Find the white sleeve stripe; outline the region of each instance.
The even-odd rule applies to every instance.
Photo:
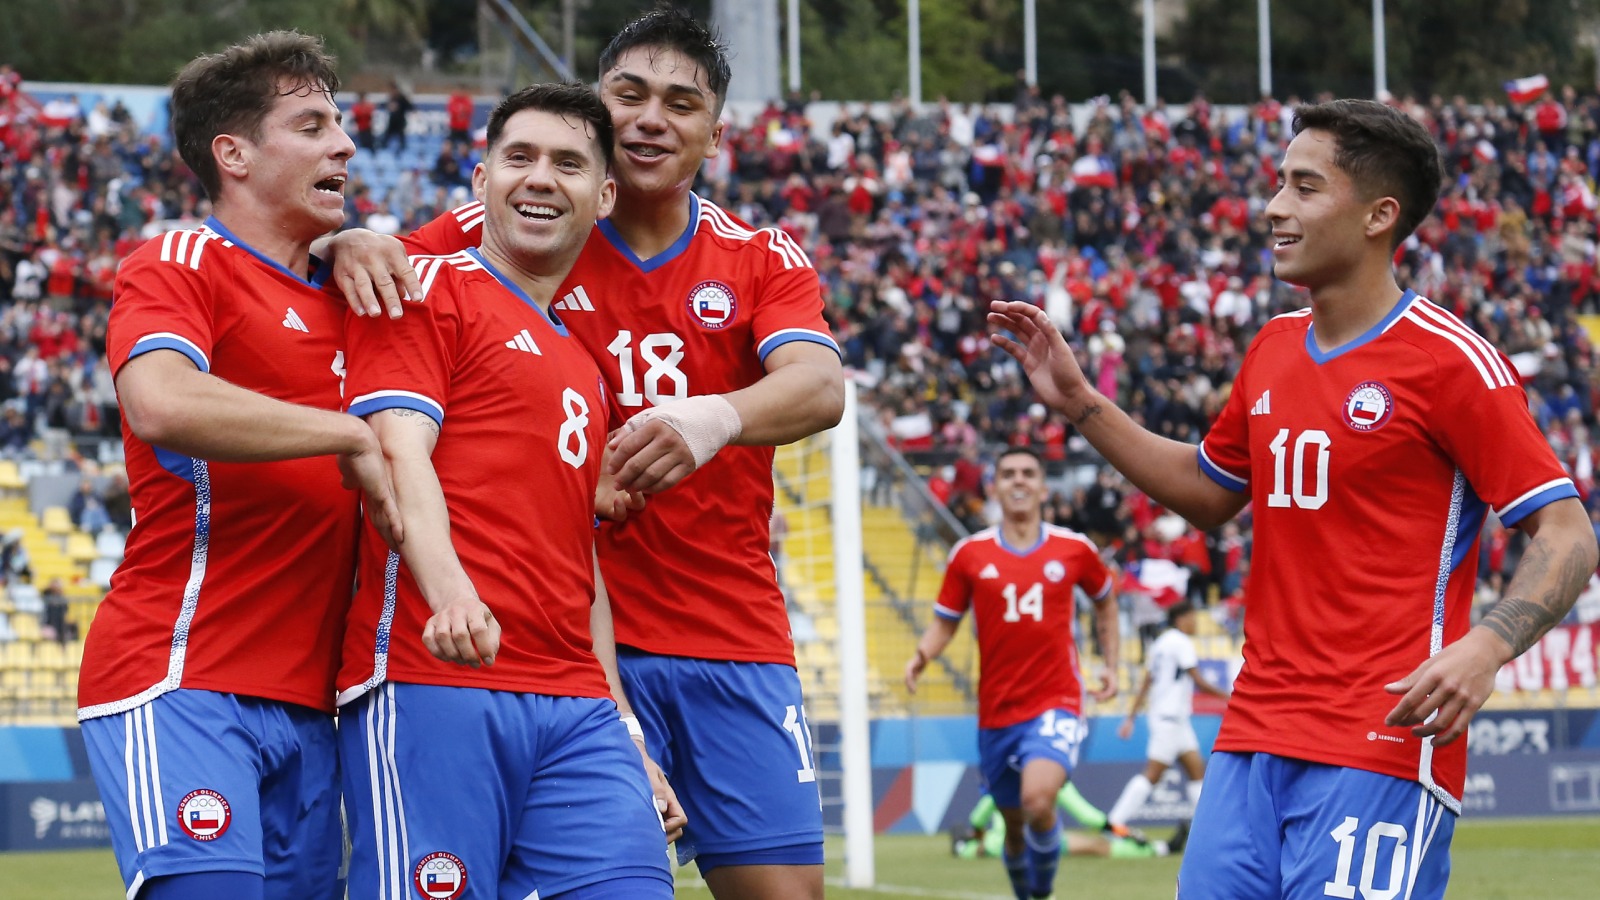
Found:
[[[1442,328],[1430,323],[1413,310],[1406,313],[1405,317],[1420,327],[1444,338],[1457,346],[1470,361],[1480,374],[1489,390],[1493,390],[1504,385],[1497,384],[1495,378],[1485,366],[1481,359],[1468,344],[1458,336]]]
[[[460,223],[475,217],[482,217],[484,210],[483,204],[477,201],[473,201],[462,205],[452,210],[452,214]]]
[[[708,201],[701,204],[701,218],[716,235],[746,243],[751,242],[764,233],[768,235],[767,245],[769,250],[780,257],[786,269],[792,269],[797,267],[812,268],[809,259],[787,234],[775,228],[770,228],[753,231],[740,226],[729,217],[727,213]]]
[[[1247,487],[1249,483],[1247,479],[1242,478],[1218,465],[1207,453],[1203,442],[1197,448],[1200,455],[1213,471],[1229,479],[1242,488]]]
[[[352,409],[362,404],[379,400],[403,398],[417,401],[436,411],[439,419],[443,419],[444,413],[441,404],[428,396],[413,392],[401,390],[382,390],[372,392],[353,398],[349,404]]]
[[[935,613],[943,617],[955,619],[960,619],[963,615],[962,611],[953,610],[935,602]]]
[[[757,351],[758,356],[764,355],[766,348],[775,341],[795,336],[808,336],[816,342],[824,344],[836,350],[838,349],[837,343],[825,333],[811,329],[801,328],[789,328],[773,332],[758,344]]]
[[[1434,322],[1459,334],[1477,347],[1503,386],[1509,386],[1517,381],[1493,346],[1483,337],[1443,310],[1432,304],[1422,303],[1414,306],[1417,312],[1426,316]]]
[[[1497,516],[1502,518],[1507,514],[1525,502],[1543,492],[1564,484],[1571,485],[1571,478],[1563,477],[1546,482],[1531,489],[1495,511]]]
[[[133,346],[130,356],[141,347],[152,341],[163,340],[170,340],[178,342],[192,349],[195,354],[205,361],[205,369],[209,372],[209,358],[199,347],[190,340],[178,334],[169,332],[159,332],[145,335],[138,339]]]
[[[1386,325],[1381,333],[1386,333],[1393,328],[1404,318],[1405,314],[1415,307],[1420,303],[1424,302],[1420,295],[1413,295],[1412,299],[1401,313],[1397,315]]]

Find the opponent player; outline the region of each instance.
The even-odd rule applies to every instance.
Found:
[[[340,467],[362,487],[382,529],[394,505],[376,437],[366,425],[338,411],[343,371],[343,304],[320,289],[326,272],[309,253],[310,241],[342,223],[346,164],[354,150],[332,98],[339,79],[318,38],[274,31],[189,63],[172,83],[171,106],[176,145],[212,200],[215,214],[200,230],[170,232],[135,251],[119,270],[109,336],[137,523],[87,642],[79,687],[79,715],[128,897],[343,897],[333,703],[339,637],[349,600],[358,525],[358,495],[340,488]]]
[[[753,230],[690,191],[701,163],[721,151],[719,114],[730,74],[724,49],[705,27],[677,9],[656,9],[625,27],[600,55],[600,90],[617,128],[616,210],[596,227],[553,306],[597,361],[632,430],[617,441],[614,477],[627,489],[662,493],[625,523],[601,528],[597,551],[613,607],[622,678],[652,752],[668,775],[690,820],[677,846],[680,860],[694,859],[716,897],[791,900],[822,897],[822,822],[815,770],[785,605],[769,552],[773,447],[835,425],[842,412],[842,370],[837,348],[824,322],[817,275],[797,243],[776,229]],[[355,307],[396,293],[388,274],[370,282],[361,274],[368,249],[387,240],[346,232],[335,239],[346,288]],[[485,213],[471,203],[428,224],[411,239],[413,252],[447,253],[474,244]]]
[[[352,896],[459,896],[629,898],[672,896],[662,825],[639,754],[619,720],[589,625],[594,593],[593,512],[607,430],[608,403],[598,367],[551,310],[551,301],[598,218],[609,212],[615,192],[608,173],[613,137],[609,114],[592,90],[572,83],[525,88],[502,102],[489,118],[487,150],[472,179],[486,219],[482,246],[449,256],[416,258],[425,294],[404,319],[390,322],[350,317],[350,413],[368,418],[391,464],[399,510],[411,536],[397,554],[365,541],[340,674],[340,747],[353,848],[350,878]]]
[[[1157,858],[1182,853],[1189,830],[1187,823],[1181,823],[1170,840],[1151,840],[1139,834],[1120,836],[1112,830],[1106,814],[1084,798],[1069,780],[1057,796],[1057,808],[1073,817],[1087,831],[1064,831],[1061,852],[1069,856],[1089,856],[1129,859]],[[952,834],[952,855],[964,859],[1002,856],[1006,831],[1005,822],[990,794],[984,793],[971,811],[965,828]]]
[[[1062,841],[1055,800],[1074,768],[1086,730],[1082,721],[1083,692],[1073,625],[1075,614],[1074,588],[1080,588],[1096,602],[1096,624],[1105,659],[1093,697],[1103,702],[1116,694],[1115,674],[1120,649],[1113,575],[1085,536],[1042,522],[1042,505],[1048,494],[1041,457],[1028,448],[1007,449],[996,462],[994,486],[1004,517],[1002,524],[964,539],[953,547],[931,621],[905,670],[906,687],[912,692],[927,664],[945,650],[969,607],[973,612],[983,675],[978,688],[980,766],[989,790],[1007,824],[1004,864],[1018,900],[1051,896]]]
[[[1168,628],[1149,646],[1139,688],[1117,733],[1125,741],[1131,736],[1137,715],[1149,697],[1149,732],[1146,770],[1130,779],[1109,813],[1109,822],[1115,827],[1125,827],[1128,819],[1144,804],[1156,784],[1172,764],[1181,764],[1188,778],[1186,793],[1191,804],[1196,804],[1201,794],[1205,767],[1191,719],[1195,689],[1226,701],[1228,692],[1207,680],[1198,669],[1198,656],[1192,638],[1196,628],[1196,610],[1186,601],[1180,601],[1167,610]]]
[[[1495,673],[1562,617],[1595,567],[1596,542],[1571,483],[1530,417],[1513,368],[1490,344],[1440,307],[1395,284],[1390,254],[1433,207],[1442,173],[1438,153],[1427,132],[1400,112],[1370,101],[1339,100],[1298,110],[1294,137],[1280,168],[1282,187],[1268,205],[1277,278],[1309,289],[1311,308],[1277,317],[1261,330],[1244,358],[1227,404],[1199,449],[1148,433],[1093,389],[1043,312],[1021,303],[996,304],[989,315],[996,342],[1022,363],[1042,401],[1067,415],[1106,458],[1152,498],[1203,528],[1213,528],[1253,501],[1256,537],[1242,668],[1214,752],[1180,879],[1181,897],[1355,896],[1358,890],[1434,898],[1445,892],[1450,842],[1465,776],[1465,730],[1493,687]],[[1489,507],[1533,538],[1503,599],[1469,629],[1479,530]]]

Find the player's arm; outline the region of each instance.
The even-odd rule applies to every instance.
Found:
[[[1460,737],[1493,689],[1495,676],[1501,667],[1524,652],[1566,615],[1597,566],[1596,537],[1581,502],[1568,496],[1544,505],[1517,522],[1532,538],[1503,596],[1466,635],[1423,663],[1404,679],[1385,687],[1391,693],[1404,695],[1384,721],[1390,726],[1414,726],[1411,732],[1420,737],[1435,735],[1435,746],[1444,746]]]
[[[355,315],[377,317],[385,313],[391,318],[399,318],[403,312],[402,300],[407,297],[418,298],[424,296],[421,284],[409,261],[406,248],[400,239],[361,228],[352,228],[316,240],[310,253],[333,264],[332,279],[342,292],[350,309]]]
[[[199,369],[188,356],[175,350],[155,349],[129,359],[118,371],[114,383],[130,430],[143,442],[199,459],[235,463],[266,462],[337,454],[347,487],[361,489],[366,497],[369,516],[392,547],[404,537],[387,471],[374,432],[359,421],[341,413],[284,402],[232,384]]]
[[[913,656],[906,665],[904,679],[908,692],[915,693],[917,680],[930,662],[938,657],[954,637],[959,626],[959,620],[936,615],[919,638]]]
[[[1229,691],[1217,685],[1212,684],[1196,666],[1187,670],[1187,674],[1193,681],[1197,690],[1224,701],[1228,700],[1231,695]]]
[[[591,608],[591,628],[594,651],[601,664],[620,715],[640,753],[655,796],[657,809],[662,817],[667,842],[671,843],[681,836],[687,817],[664,773],[648,751],[642,728],[628,701],[617,663],[614,625],[608,593],[596,555],[594,568],[595,598]]]
[[[421,637],[428,651],[441,660],[475,666],[492,665],[499,649],[501,630],[489,607],[480,600],[452,545],[448,508],[431,456],[439,435],[439,424],[426,414],[412,409],[392,408],[376,411],[366,418],[376,433],[392,474],[399,514],[411,537],[401,548],[401,556],[432,612]]]
[[[1070,347],[1042,309],[1029,302],[993,302],[987,319],[992,329],[1010,332],[1012,337],[994,333],[990,339],[1020,363],[1042,403],[1065,415],[1106,460],[1153,500],[1206,531],[1234,517],[1249,500],[1248,492],[1235,492],[1224,488],[1201,470],[1195,446],[1158,436],[1144,428],[1093,388],[1082,372]]]
[[[1131,702],[1125,719],[1119,726],[1117,732],[1119,738],[1126,740],[1131,737],[1136,719],[1147,699],[1152,680],[1149,668],[1141,670],[1141,676],[1139,686]]]
[[[776,347],[765,358],[766,373],[755,385],[725,394],[696,396],[641,412],[630,419],[620,436],[609,445],[615,451],[608,470],[625,489],[654,493],[666,490],[699,468],[729,443],[750,446],[774,446],[788,443],[837,425],[844,408],[843,369],[838,353],[831,346],[807,341],[795,341]]]
[[[1120,636],[1119,609],[1114,590],[1108,590],[1105,596],[1096,601],[1094,610],[1096,627],[1103,656],[1100,687],[1089,692],[1091,697],[1100,702],[1106,702],[1115,697],[1118,691],[1118,675],[1120,664]]]

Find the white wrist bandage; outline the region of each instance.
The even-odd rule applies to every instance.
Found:
[[[621,720],[625,726],[631,738],[643,740],[644,736],[638,717],[630,715],[621,717]]]
[[[712,394],[695,396],[642,411],[630,418],[624,427],[629,432],[636,430],[653,419],[663,420],[683,438],[694,459],[696,469],[702,466],[724,447],[739,437],[742,432],[742,421],[733,406],[721,395]]]

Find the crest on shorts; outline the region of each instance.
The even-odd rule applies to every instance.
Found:
[[[1050,560],[1044,564],[1043,571],[1044,577],[1052,583],[1060,582],[1065,577],[1066,571],[1064,566],[1059,560]]]
[[[1374,431],[1386,424],[1394,411],[1394,401],[1391,393],[1381,382],[1365,381],[1355,386],[1347,397],[1342,411],[1344,420],[1351,428],[1361,432]]]
[[[414,884],[420,896],[434,900],[453,900],[463,895],[467,879],[467,870],[461,859],[451,853],[440,851],[424,856],[417,864],[414,870]]]
[[[221,837],[228,829],[231,822],[231,807],[220,793],[209,789],[197,789],[184,796],[177,805],[177,819],[182,830],[195,841],[209,842]]]
[[[700,325],[709,330],[721,330],[734,322],[739,307],[733,289],[721,281],[711,280],[699,283],[689,292],[687,304],[689,312]]]

